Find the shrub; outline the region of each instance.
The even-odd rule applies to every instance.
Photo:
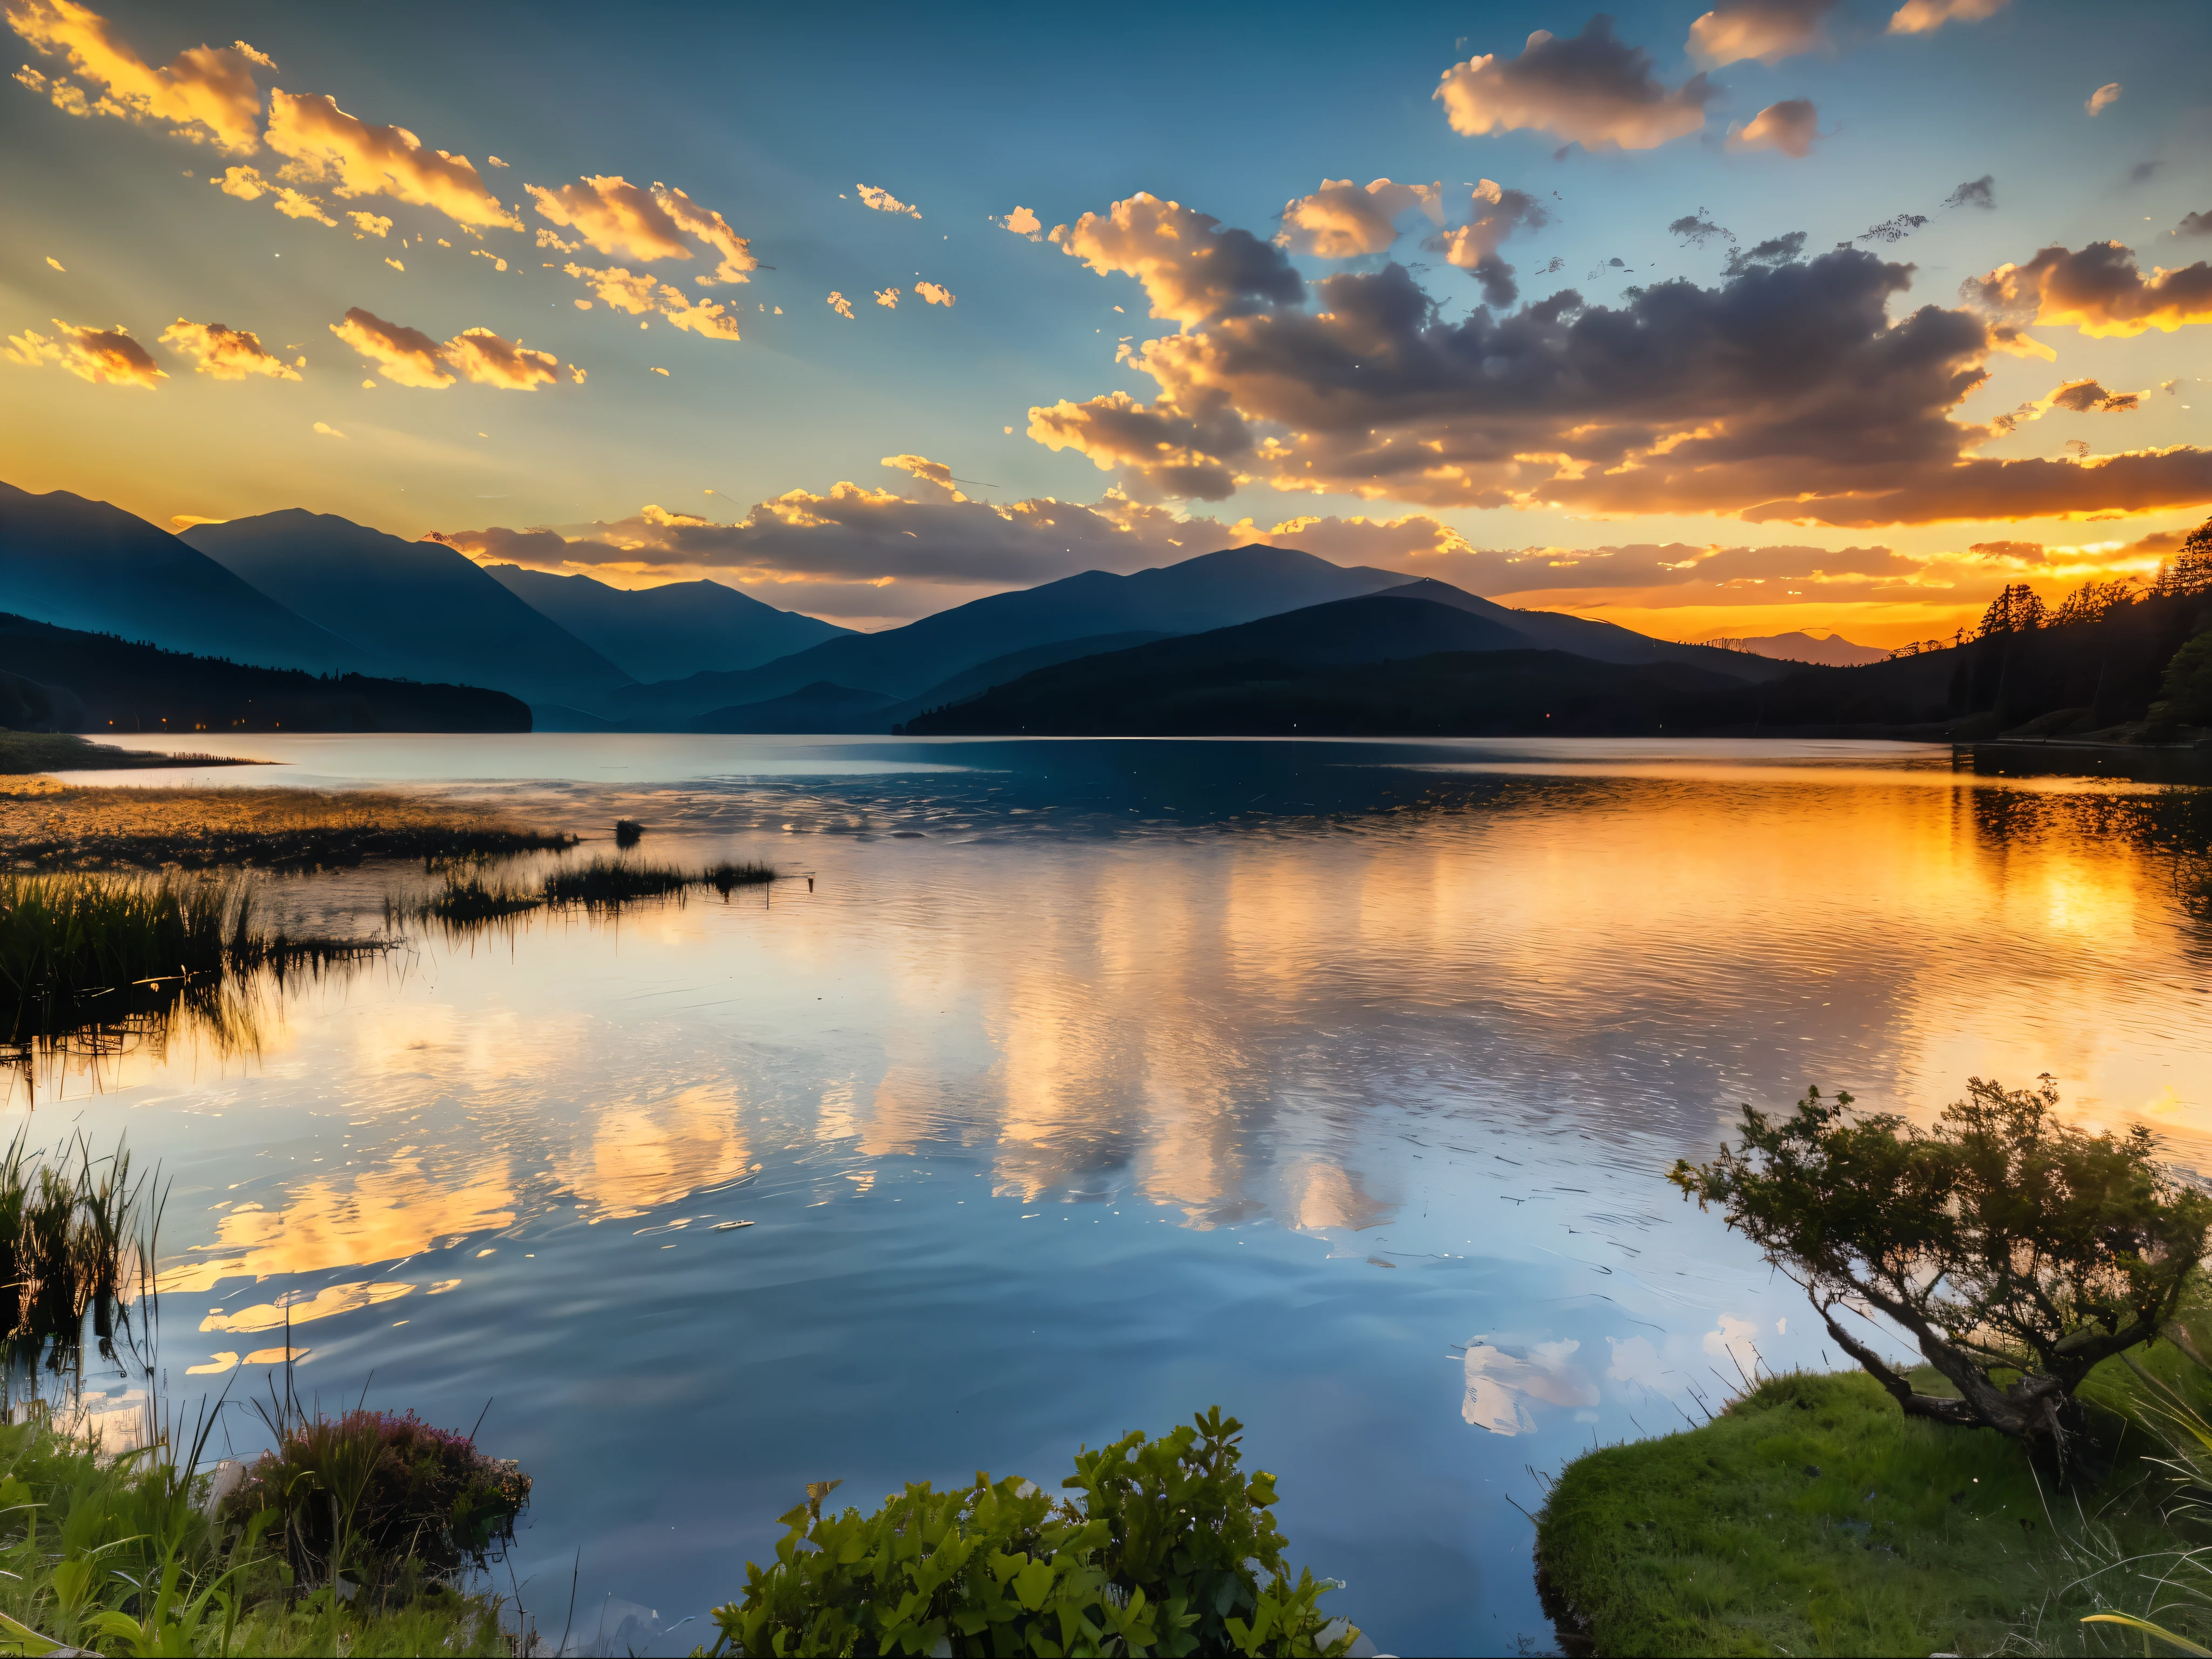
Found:
[[[1156,1441],[1135,1431],[1098,1451],[1079,1451],[1066,1486],[1081,1498],[1054,1502],[1027,1480],[978,1474],[972,1488],[938,1494],[926,1483],[908,1486],[866,1517],[854,1509],[823,1517],[820,1503],[835,1482],[809,1487],[809,1502],[781,1517],[788,1528],[769,1569],[749,1562],[744,1599],[715,1609],[717,1654],[984,1655],[1163,1654],[1344,1655],[1360,1633],[1346,1620],[1326,1619],[1316,1604],[1334,1584],[1303,1570],[1293,1583],[1282,1556],[1286,1541],[1267,1511],[1277,1499],[1271,1474],[1240,1473],[1239,1423],[1213,1409]]]
[[[427,1425],[411,1412],[402,1414],[357,1410],[335,1419],[296,1414],[283,1419],[280,1443],[254,1463],[222,1504],[225,1522],[249,1528],[263,1512],[274,1512],[270,1526],[303,1583],[327,1583],[340,1570],[354,1571],[368,1584],[394,1583],[409,1562],[433,1574],[447,1575],[466,1566],[481,1568],[513,1534],[514,1522],[527,1501],[532,1481],[514,1463],[485,1457],[467,1437]]]
[[[1812,1088],[1780,1123],[1746,1105],[1741,1142],[1705,1166],[1678,1161],[1669,1178],[1701,1205],[1721,1204],[1729,1224],[1758,1243],[1770,1261],[1807,1290],[1836,1341],[1913,1416],[1995,1428],[2071,1464],[2079,1423],[2075,1392],[2100,1362],[2151,1340],[2175,1312],[2212,1233],[2212,1197],[2178,1182],[2159,1165],[2148,1131],[2090,1133],[2057,1121],[2056,1087],[2046,1075],[2037,1090],[2008,1091],[1980,1079],[1924,1133],[1894,1115],[1852,1115],[1848,1093],[1827,1100]],[[1835,1318],[1838,1304],[1876,1310],[1908,1333],[1959,1397],[1923,1395]]]

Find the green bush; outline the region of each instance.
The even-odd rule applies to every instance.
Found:
[[[1100,1450],[1078,1452],[1074,1474],[1061,1483],[1080,1499],[1053,1501],[1027,1480],[978,1474],[971,1489],[938,1493],[927,1483],[908,1486],[866,1517],[854,1508],[824,1517],[820,1502],[835,1483],[809,1487],[809,1503],[788,1511],[773,1566],[748,1564],[744,1599],[714,1610],[720,1634],[713,1653],[884,1655],[1345,1655],[1360,1633],[1346,1620],[1327,1619],[1316,1603],[1334,1585],[1303,1569],[1294,1583],[1282,1556],[1286,1541],[1268,1511],[1277,1499],[1272,1475],[1240,1472],[1239,1423],[1212,1409],[1156,1441],[1136,1431]]]

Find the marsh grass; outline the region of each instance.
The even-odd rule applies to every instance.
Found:
[[[773,865],[725,861],[699,870],[635,860],[601,858],[580,866],[555,868],[533,885],[489,873],[482,860],[452,864],[444,869],[442,885],[424,896],[387,896],[382,908],[386,927],[396,932],[409,922],[435,922],[450,934],[466,935],[537,910],[577,908],[604,915],[643,900],[674,897],[680,903],[692,889],[711,888],[726,898],[741,888],[769,885],[779,878]]]
[[[647,826],[635,820],[625,818],[617,820],[614,825],[614,836],[617,848],[624,849],[635,847],[647,831]]]
[[[293,937],[262,925],[255,881],[240,873],[145,877],[71,872],[50,875],[0,874],[0,1061],[21,1064],[87,1031],[115,1035],[162,1030],[180,1011],[199,1013],[220,1030],[238,1027],[246,1016],[227,994],[246,981],[323,971],[385,950],[383,942]]]
[[[134,1174],[126,1146],[97,1160],[81,1135],[52,1156],[27,1146],[27,1130],[20,1130],[0,1159],[0,1358],[10,1397],[27,1372],[35,1395],[35,1370],[41,1358],[56,1372],[77,1369],[88,1316],[101,1356],[113,1360],[118,1331],[128,1337],[132,1308],[154,1309],[155,1292],[155,1257],[162,1194],[143,1174]]]
[[[0,860],[38,869],[155,869],[171,864],[195,869],[234,864],[288,871],[349,867],[377,858],[442,860],[562,849],[576,843],[574,835],[528,830],[487,806],[379,792],[328,793],[283,787],[202,788],[56,785],[40,780],[0,790]]]
[[[1540,1588],[1572,1649],[1610,1654],[2099,1653],[2147,1650],[2141,1632],[2079,1621],[2106,1611],[2175,1620],[2199,1642],[2212,1630],[2212,1565],[2199,1548],[2203,1516],[2190,1515],[2159,1420],[2171,1395],[2201,1412],[2212,1400],[2212,1375],[2197,1372],[2167,1341],[2144,1352],[2136,1373],[2118,1360],[2100,1368],[2081,1393],[2108,1473],[2096,1486],[2057,1487],[2005,1436],[1907,1418],[1869,1376],[1792,1374],[1759,1382],[1710,1422],[1678,1434],[1589,1451],[1561,1471],[1536,1522]],[[1923,1389],[1942,1385],[1926,1370],[1912,1379]]]

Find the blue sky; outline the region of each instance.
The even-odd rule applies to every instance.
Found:
[[[1451,489],[1279,489],[1254,445],[1297,443],[1245,386],[1228,387],[1244,454],[1215,457],[1216,498],[1031,437],[1030,410],[1117,393],[1149,407],[1164,388],[1115,350],[1169,336],[1231,338],[1237,321],[1155,319],[1141,282],[1001,228],[1018,205],[1051,229],[1151,191],[1264,240],[1325,179],[1439,184],[1449,230],[1486,179],[1545,210],[1502,243],[1523,307],[1570,286],[1593,308],[1675,278],[1717,292],[1729,243],[1668,233],[1686,216],[1727,228],[1737,249],[1802,230],[1804,263],[1899,213],[1928,216],[1904,240],[1858,246],[1915,269],[1886,315],[1960,306],[1960,284],[2050,248],[2125,242],[2144,275],[2203,260],[2212,240],[2170,234],[2212,203],[2212,112],[2201,86],[2212,14],[2196,5],[2069,7],[2022,0],[1917,33],[1887,33],[1893,6],[1763,3],[1805,23],[1808,49],[1711,68],[1701,129],[1640,149],[1577,141],[1554,123],[1462,134],[1432,94],[1454,64],[1521,58],[1533,29],[1574,37],[1593,14],[1551,5],[1257,9],[821,9],[386,6],[375,12],[6,0],[17,59],[44,81],[0,86],[7,247],[0,252],[0,332],[16,340],[0,411],[9,482],[108,498],[158,522],[305,507],[632,584],[707,573],[800,608],[871,625],[1091,563],[1129,569],[1256,536],[1607,614],[1686,636],[1789,620],[1904,638],[2022,575],[2061,587],[2086,572],[2142,570],[2207,504],[2163,454],[2156,487],[2090,495],[2081,513],[1917,507],[1889,523],[1747,520],[1749,497],[1565,501],[1538,485]],[[525,232],[487,226],[477,241],[432,206],[309,188],[331,226],[209,188],[210,175],[246,162],[274,189],[283,155],[193,143],[176,119],[67,113],[52,88],[106,86],[67,44],[96,26],[157,70],[190,47],[251,43],[255,95],[307,94],[470,160]],[[2052,407],[1967,447],[1983,460],[2167,452],[2202,442],[2203,324],[2185,303],[2175,323],[2097,338],[2080,325],[2021,324],[2046,355],[1988,350],[1948,420],[1979,424],[2080,380],[2143,397],[2126,410]],[[762,268],[706,292],[743,338],[706,337],[616,311],[552,264],[621,268],[684,285],[712,263],[534,246],[547,222],[523,191],[590,177],[669,185],[724,218]],[[352,308],[444,343],[474,327],[558,359],[557,380],[408,387],[331,334]],[[1422,244],[1437,228],[1413,212],[1394,246],[1348,258],[1282,255],[1306,280],[1405,265],[1450,324],[1483,301],[1477,280]],[[1619,7],[1613,33],[1669,94],[1692,76],[1694,4]],[[249,331],[300,378],[217,379],[157,339],[173,318]],[[1661,571],[1695,558],[1535,558],[1532,553],[1787,547],[1770,578]],[[129,332],[163,376],[89,378],[60,327]],[[1729,140],[1771,104],[1810,100],[1817,133],[1802,155]],[[1034,498],[1108,507],[1055,527],[1000,510]],[[1938,207],[1960,185],[1987,176],[1995,207]],[[719,538],[680,520],[750,516],[754,533]],[[868,492],[866,524],[838,517],[838,483]],[[919,210],[919,218],[861,204],[863,183]],[[356,235],[349,210],[390,218],[385,235]],[[949,489],[889,456],[941,463]],[[917,283],[941,283],[956,304],[923,304]],[[799,491],[781,517],[754,507]]]

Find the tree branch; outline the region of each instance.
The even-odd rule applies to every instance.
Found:
[[[1870,1347],[1851,1337],[1838,1322],[1826,1306],[1820,1311],[1826,1326],[1837,1342],[1896,1400],[1905,1414],[1924,1417],[1962,1426],[1973,1426],[1980,1421],[1964,1400],[1923,1395],[1916,1391],[1906,1379],[1898,1374]]]

